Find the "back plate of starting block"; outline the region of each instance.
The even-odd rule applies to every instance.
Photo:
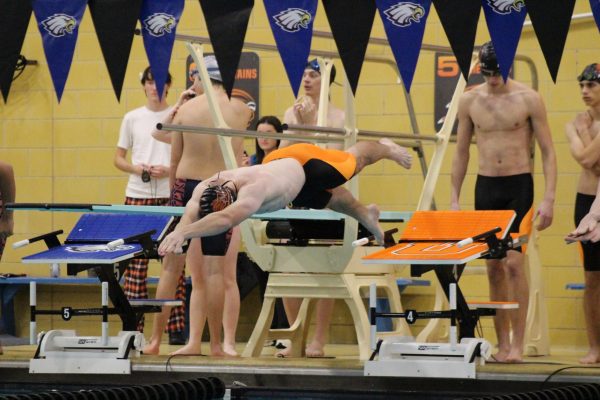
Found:
[[[140,215],[88,213],[82,215],[65,241],[65,243],[106,243],[118,239],[125,238],[148,231],[157,230],[151,237],[153,241],[157,241],[161,239],[168,228],[173,217],[166,215]]]
[[[421,211],[415,212],[404,231],[398,245],[370,254],[362,259],[365,264],[395,264],[448,265],[463,264],[480,257],[488,251],[488,245],[484,242],[477,242],[458,248],[457,243],[461,240],[472,237],[499,227],[502,231],[495,235],[500,239],[505,238],[508,233],[516,214],[511,210],[489,211]]]

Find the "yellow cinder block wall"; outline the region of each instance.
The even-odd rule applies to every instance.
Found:
[[[135,37],[120,103],[116,100],[89,14],[87,10],[82,23],[71,70],[61,103],[57,103],[36,24],[32,16],[22,52],[29,59],[37,59],[40,65],[27,67],[22,76],[14,81],[8,103],[0,103],[0,157],[14,166],[17,184],[17,202],[68,202],[123,203],[126,176],[112,165],[121,119],[127,111],[142,105],[146,102],[137,76],[148,64],[140,37]],[[541,254],[552,346],[577,348],[586,346],[581,297],[583,293],[564,290],[567,282],[583,282],[583,274],[576,247],[564,245],[562,238],[572,227],[572,213],[578,168],[570,155],[564,133],[564,124],[583,108],[575,78],[586,64],[599,61],[600,46],[598,29],[591,18],[572,22],[556,84],[552,82],[531,25],[524,28],[518,52],[535,60],[539,76],[539,90],[545,100],[558,158],[558,183],[553,226],[541,234],[539,244]],[[367,62],[363,67],[356,99],[358,128],[394,132],[411,132],[405,100],[395,72],[389,66]],[[409,173],[388,161],[367,168],[360,177],[360,197],[363,202],[380,204],[383,210],[415,210],[423,180],[418,163]],[[55,229],[69,230],[79,215],[73,213],[16,212],[15,217],[15,234],[10,240],[0,266],[0,271],[47,276],[48,266],[25,266],[19,263],[21,257],[44,248],[39,244],[15,251],[9,245],[15,241]],[[276,53],[258,51],[261,60],[260,113],[281,116],[294,100],[281,61]],[[434,86],[434,54],[422,50],[412,88],[412,96],[421,133],[433,134]],[[275,44],[262,5],[257,3],[252,14],[246,38],[248,42]],[[207,32],[197,0],[188,0],[177,33],[206,36]],[[169,97],[172,103],[183,88],[186,52],[182,42],[176,42],[170,68],[175,78]],[[438,208],[447,210],[449,199],[449,174],[454,147],[450,144],[435,193]],[[425,33],[424,43],[448,46],[446,37],[433,7]],[[462,286],[467,296],[486,298],[487,281],[484,275],[471,275],[463,279]],[[428,308],[432,303],[432,289],[407,289],[405,302],[413,308]],[[473,149],[471,162],[463,190],[463,207],[471,208],[477,152]],[[540,200],[544,188],[539,151],[535,171],[536,201]],[[313,49],[336,51],[332,39],[313,38]],[[386,46],[371,44],[367,54],[393,58],[390,49]],[[330,31],[323,9],[320,5],[314,25],[316,30]],[[482,12],[477,35],[477,44],[489,39]],[[515,69],[516,79],[530,82],[530,76],[523,64],[517,63]],[[343,106],[342,87],[333,85],[332,102]],[[380,19],[376,16],[372,37],[386,37]],[[336,317],[332,331],[333,337],[348,322],[346,318]],[[588,2],[578,1],[574,13],[590,13]],[[483,327],[487,338],[495,342],[490,321],[485,321]],[[339,82],[343,80],[341,62],[337,59]],[[158,274],[159,264],[152,263],[151,274]],[[69,297],[68,291],[57,289],[56,295]],[[428,161],[432,153],[426,143],[425,148]],[[248,139],[247,148],[250,154],[254,145]],[[341,342],[353,335],[339,334]],[[89,295],[95,304],[97,295]],[[340,314],[347,312],[340,306]]]

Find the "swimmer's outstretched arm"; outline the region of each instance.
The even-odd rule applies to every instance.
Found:
[[[244,221],[258,211],[264,198],[260,191],[253,197],[244,187],[239,190],[238,199],[233,203],[221,211],[215,212],[198,220],[199,206],[199,200],[206,186],[199,190],[200,184],[194,191],[194,193],[187,205],[182,219],[173,232],[165,237],[158,248],[159,255],[163,256],[168,253],[175,253],[180,251],[185,241],[189,239],[216,235],[225,232]]]

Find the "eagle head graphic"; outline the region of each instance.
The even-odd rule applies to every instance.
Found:
[[[522,8],[525,4],[525,0],[487,0],[488,3],[496,13],[503,14],[508,14],[513,11],[520,12]]]
[[[65,14],[61,13],[59,14],[55,14],[47,18],[43,21],[41,23],[45,30],[52,36],[57,37],[61,37],[67,34],[72,34],[74,30],[77,25],[76,19],[72,16]]]
[[[405,27],[409,26],[413,23],[419,23],[421,18],[425,16],[425,9],[421,5],[410,2],[400,2],[383,11],[387,18],[394,26]]]
[[[308,28],[309,23],[311,22],[312,18],[309,12],[305,10],[298,8],[289,8],[281,12],[273,17],[277,25],[287,32],[296,32],[303,28],[304,29]]]
[[[159,37],[172,32],[176,24],[176,18],[172,15],[164,13],[155,13],[147,17],[144,21],[144,26],[148,33],[153,36]]]

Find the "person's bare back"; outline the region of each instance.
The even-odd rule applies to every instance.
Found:
[[[217,137],[213,134],[181,133],[181,155],[176,174],[176,178],[203,180],[224,169],[225,165]],[[214,91],[226,124],[231,128],[238,130],[246,129],[251,117],[251,110],[241,100],[234,98],[229,100],[225,92],[220,88]],[[206,95],[201,95],[185,103],[179,110],[175,119],[174,124],[214,127]],[[232,143],[236,156],[240,156],[243,143],[242,138],[233,138]]]
[[[491,93],[482,85],[472,90],[464,95],[464,104],[467,108],[477,139],[477,145],[479,153],[479,174],[487,176],[508,176],[531,172],[530,156],[531,142],[533,135],[531,121],[532,109],[539,101],[539,94],[525,85],[515,81],[509,80],[506,85],[506,91],[499,93]]]

